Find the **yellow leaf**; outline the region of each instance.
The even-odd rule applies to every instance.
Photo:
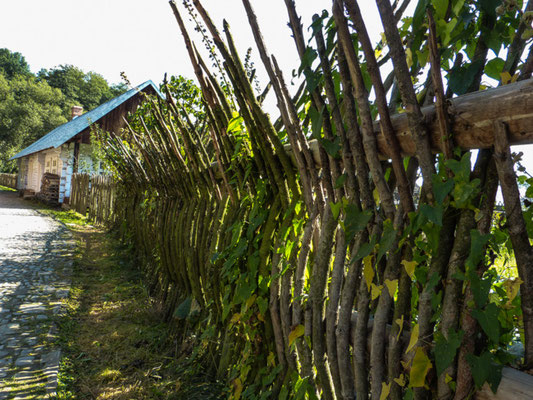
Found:
[[[405,51],[406,55],[406,59],[408,67],[411,68],[413,64],[413,59],[412,52],[410,48],[407,48]]]
[[[412,261],[402,260],[402,262],[401,262],[410,278],[413,279],[414,275],[415,268],[417,264],[416,261]]]
[[[425,379],[429,370],[432,368],[432,364],[422,347],[418,347],[414,356],[411,368],[410,375],[410,381],[409,385],[412,387],[423,387],[425,384]]]
[[[296,339],[302,336],[305,332],[305,328],[302,324],[298,325],[290,332],[289,337],[289,346],[293,346],[292,345]]]
[[[369,255],[363,259],[364,268],[363,269],[363,273],[367,286],[368,290],[370,291],[371,284],[373,280],[375,273],[372,264],[372,260],[373,256]]]
[[[393,297],[397,289],[398,285],[398,280],[396,279],[391,281],[391,280],[386,279],[385,282],[384,282],[388,289],[390,296]]]
[[[270,353],[267,358],[267,364],[273,367],[275,367],[275,356],[273,352],[270,352]]]
[[[230,323],[234,324],[235,323],[240,320],[241,314],[239,313],[237,313],[233,315],[230,321]]]
[[[375,51],[375,56],[376,60],[379,60],[380,56],[381,58],[382,52],[384,50],[377,48],[376,48]]]
[[[390,392],[390,388],[391,384],[390,383],[386,384],[385,382],[382,382],[382,388],[381,393],[380,400],[385,400],[388,396]]]
[[[453,379],[447,372],[445,378],[445,383],[447,384],[451,382]]]
[[[505,281],[503,285],[505,289],[508,298],[507,305],[511,305],[511,303],[515,298],[519,292],[520,286],[523,282],[520,278],[517,278],[513,279],[509,279]]]
[[[399,340],[399,338],[403,329],[404,315],[402,315],[400,319],[396,319],[396,323],[399,327],[400,328],[398,332],[398,334],[396,340]]]
[[[502,85],[506,85],[507,84],[511,81],[512,77],[509,72],[505,71],[500,74],[501,78],[501,81]]]
[[[264,316],[260,313],[257,313],[257,316],[258,320],[262,321],[260,322],[265,322]]]
[[[239,400],[241,396],[243,390],[243,386],[241,380],[238,378],[237,378],[233,381],[234,391],[233,396],[235,400]]]
[[[376,204],[379,204],[380,202],[379,192],[378,191],[376,187],[373,191],[373,197]]]
[[[406,354],[410,352],[413,347],[415,346],[418,341],[419,335],[419,326],[417,323],[413,328],[411,334],[410,341],[408,347],[406,351]]]
[[[519,74],[517,73],[515,73],[512,78],[511,81],[511,83],[515,83],[517,80],[519,76]]]
[[[383,285],[378,286],[373,283],[371,285],[372,290],[371,291],[371,299],[374,300],[380,295],[383,288]]]
[[[254,304],[255,300],[257,297],[258,296],[254,294],[252,297],[248,298],[248,300],[246,302],[246,309],[248,309]]]
[[[406,383],[404,374],[401,374],[399,378],[395,378],[394,380],[399,386],[404,387]]]

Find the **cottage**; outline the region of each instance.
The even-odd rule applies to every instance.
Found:
[[[11,158],[18,160],[18,189],[22,192],[33,194],[38,194],[43,190],[52,191],[52,198],[59,203],[68,203],[70,195],[71,178],[73,173],[81,172],[90,173],[101,173],[102,164],[94,155],[94,150],[91,140],[91,127],[94,123],[106,131],[118,133],[124,125],[124,118],[128,112],[134,111],[143,100],[142,93],[162,95],[152,81],[148,81],[84,114],[81,107],[72,107],[72,120],[53,130]]]

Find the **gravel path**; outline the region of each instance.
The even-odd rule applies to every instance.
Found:
[[[55,395],[60,354],[58,346],[54,321],[62,312],[62,299],[68,296],[74,243],[67,229],[56,221],[35,211],[28,202],[20,199],[15,192],[0,191],[0,400],[9,399],[45,399]]]

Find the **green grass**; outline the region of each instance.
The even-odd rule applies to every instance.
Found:
[[[36,199],[32,199],[27,201],[28,206],[29,205],[37,211],[41,213],[51,217],[61,222],[66,225],[72,230],[77,230],[91,225],[87,217],[80,214],[73,210],[68,209],[64,209],[59,206],[53,206],[43,203]]]
[[[14,192],[18,190],[12,188],[1,185],[0,186],[0,191],[10,191]]]
[[[40,208],[39,211],[50,216],[75,229],[80,227],[84,227],[90,225],[90,223],[86,217],[80,214],[73,210],[67,210],[52,208]]]
[[[59,379],[58,400],[77,399],[221,399],[221,388],[211,377],[203,373],[200,364],[183,353],[173,332],[172,324],[163,323],[159,304],[150,297],[143,283],[143,277],[128,248],[124,247],[103,230],[92,227],[83,216],[72,212],[47,208],[40,210],[67,224],[79,242],[75,257],[71,294],[67,302],[68,315],[58,321],[60,340],[63,351]]]

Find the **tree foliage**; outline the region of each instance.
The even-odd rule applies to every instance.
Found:
[[[8,160],[19,151],[63,123],[67,122],[71,117],[71,105],[81,105],[88,111],[124,92],[127,87],[123,84],[109,85],[102,76],[94,72],[86,73],[76,67],[68,65],[62,66],[48,70],[41,70],[36,76],[32,73],[24,57],[19,53],[4,49],[0,49],[0,172],[12,172],[16,170],[16,162]]]
[[[86,73],[77,67],[70,65],[62,65],[48,70],[43,69],[38,72],[37,77],[39,80],[46,81],[50,86],[61,90],[64,95],[64,102],[63,107],[66,113],[70,113],[70,107],[74,105],[80,105],[84,107],[84,110],[88,111],[126,91],[126,85],[122,83],[110,86],[107,82],[101,75],[94,72],[90,72]]]
[[[2,72],[7,79],[11,79],[18,75],[23,75],[27,76],[31,75],[30,68],[23,55],[17,52],[11,52],[9,49],[3,48],[0,51],[0,72]]]
[[[63,123],[67,122],[61,107],[64,97],[60,90],[51,87],[45,82],[38,82],[30,75],[17,75],[9,80],[0,72],[0,169],[4,172],[11,172],[16,170],[16,161],[7,161],[20,150]]]

